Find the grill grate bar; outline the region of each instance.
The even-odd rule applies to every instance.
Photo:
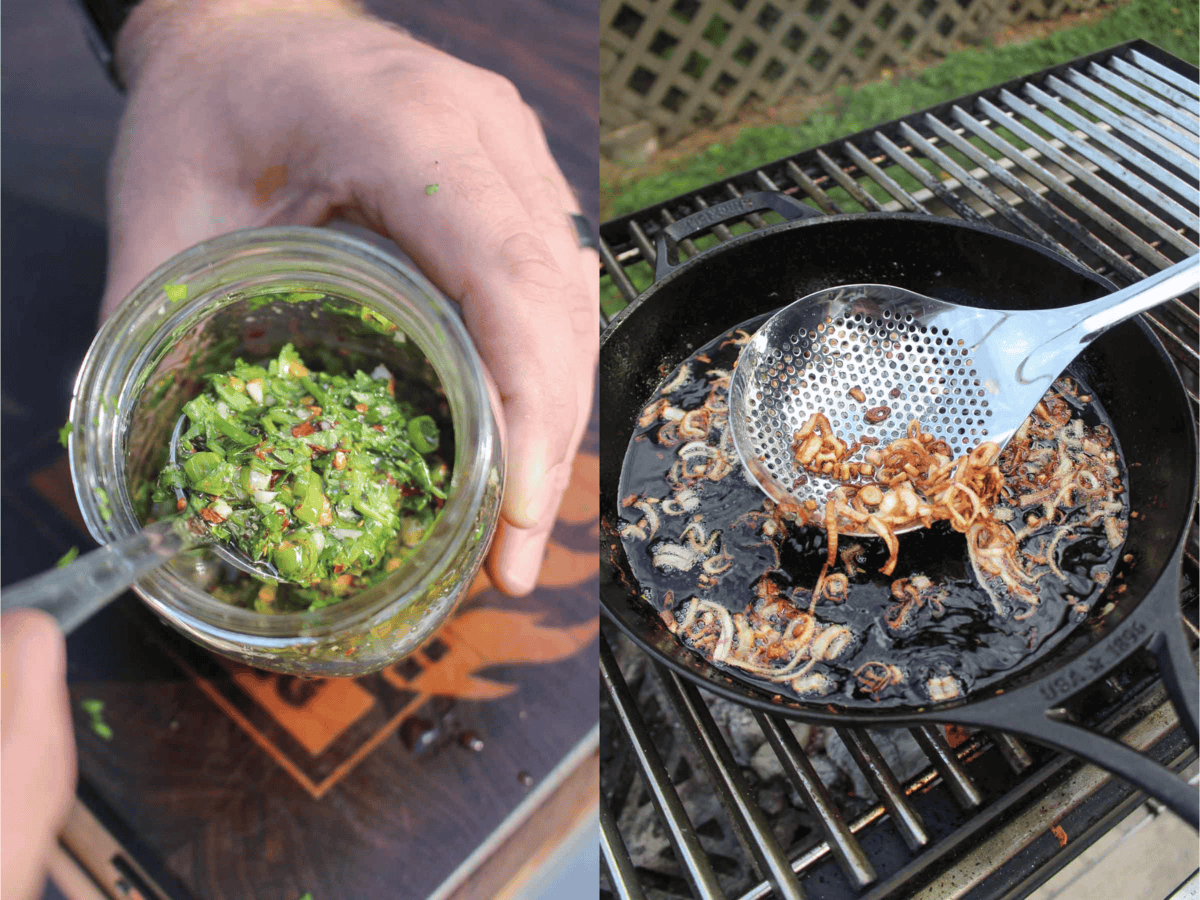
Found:
[[[1097,239],[1075,219],[1051,203],[1045,198],[972,144],[948,125],[930,114],[924,120],[937,136],[966,156],[1037,211],[1081,243],[1110,265],[1121,270],[1134,279],[1141,277],[1140,271],[1105,244]]]
[[[1114,89],[1128,96],[1154,111],[1156,115],[1173,123],[1186,132],[1196,134],[1198,127],[1196,121],[1183,110],[1173,105],[1164,105],[1161,98],[1143,89],[1139,85],[1109,69],[1094,64],[1087,69],[1090,74]]]
[[[599,242],[599,254],[605,270],[612,278],[622,296],[627,303],[632,301],[638,295],[638,290],[615,257],[607,241],[601,238]],[[607,327],[609,318],[602,313],[603,326]]]
[[[946,783],[956,801],[965,808],[979,807],[983,801],[981,792],[960,764],[956,755],[936,728],[930,725],[925,725],[915,728],[909,729],[919,745]]]
[[[1011,734],[989,730],[988,735],[1000,750],[1006,761],[1015,773],[1019,774],[1030,768],[1033,764],[1033,759],[1029,752],[1021,742]]]
[[[982,222],[984,217],[928,172],[912,157],[881,132],[875,132],[872,136],[875,143],[895,162],[918,181],[938,199],[961,218],[967,221]]]
[[[901,203],[908,212],[930,214],[929,210],[906,191],[852,143],[846,142],[843,146],[844,151],[857,166],[895,199]]]
[[[1086,155],[1095,162],[1133,185],[1145,184],[1149,187],[1149,182],[1117,163],[1112,157],[1122,158],[1180,197],[1188,197],[1193,190],[1179,178],[1117,137],[1110,131],[1099,127],[1074,111],[1057,99],[1033,85],[1027,85],[1024,90],[1027,97],[1039,103],[1042,107],[1094,140],[1100,147],[1094,147],[1075,137],[1077,147],[1088,147]],[[1166,198],[1172,210],[1178,209],[1179,221],[1200,231],[1200,218],[1171,199]],[[1105,154],[1101,148],[1108,150],[1112,156]]]
[[[750,213],[745,217],[751,226],[756,230],[766,227],[767,223],[759,213]],[[731,199],[741,198],[742,194],[732,182],[725,185],[726,195]]]
[[[1170,260],[1124,225],[1113,218],[1061,179],[1056,177],[1037,161],[1021,151],[960,107],[954,106],[953,111],[954,118],[973,135],[982,139],[1064,200],[1069,205],[1086,214],[1108,232],[1160,268],[1165,268],[1171,264]],[[1120,266],[1133,281],[1143,277],[1146,273],[1124,260]],[[1098,255],[1108,258],[1108,250]]]
[[[600,842],[602,857],[610,884],[616,892],[619,900],[644,900],[644,895],[634,866],[619,831],[615,818],[602,795],[599,804],[599,821],[601,838]]]
[[[785,164],[785,169],[790,178],[810,196],[825,214],[838,214],[842,211],[833,200],[805,173],[798,167],[794,161],[790,160]]]
[[[901,123],[900,132],[910,143],[914,149],[918,150],[978,197],[1017,228],[1034,240],[1083,266],[1083,262],[1043,229],[986,186],[947,155],[922,136],[907,123]]]
[[[1001,100],[1008,106],[1026,117],[1076,152],[1123,183],[1135,195],[1141,195],[1147,200],[1151,201],[1182,224],[1196,230],[1200,227],[1200,220],[1172,198],[1107,155],[1093,147],[1076,134],[1060,125],[1048,115],[1025,102],[1005,89],[1000,94]],[[1028,84],[1024,91],[1030,98],[1041,102],[1041,98],[1053,100]]]
[[[1146,160],[1145,165],[1162,166],[1145,156],[1147,152],[1155,155],[1163,162],[1180,172],[1186,172],[1189,163],[1178,152],[1164,144],[1141,123],[1120,115],[1114,115],[1112,111],[1091,99],[1087,94],[1064,81],[1052,76],[1045,81],[1064,99],[1072,102],[1104,123],[1116,144],[1124,143],[1130,153]],[[1174,185],[1177,191],[1186,199],[1189,191],[1194,193],[1195,187],[1186,184],[1177,176],[1162,169],[1164,178],[1169,178],[1168,186]],[[1140,146],[1141,150],[1134,149],[1133,144]]]
[[[677,676],[655,663],[666,698],[700,756],[715,789],[744,848],[755,861],[760,872],[783,900],[803,900],[804,894],[786,856],[772,833],[764,812],[754,801],[730,749],[721,736],[706,704],[695,686],[681,682]]]
[[[1047,82],[1069,100],[1074,92],[1081,106],[1102,120],[1109,122],[1152,152],[1163,155],[1182,171],[1194,163],[1185,160],[1180,151],[1188,152],[1195,149],[1185,142],[1185,136],[1177,130],[1169,127],[1144,110],[1126,101],[1083,73],[1073,71],[1066,74],[1071,84],[1065,83],[1052,75]],[[1101,103],[1119,112],[1122,116],[1114,117]],[[1091,100],[1086,95],[1096,98],[1100,103]],[[1153,135],[1147,134],[1142,128],[1149,130]]]
[[[835,805],[827,790],[787,724],[778,718],[755,711],[755,718],[776,754],[787,776],[810,810],[817,815],[830,850],[849,879],[861,889],[877,879],[874,868]]]
[[[1108,62],[1114,70],[1143,86],[1152,92],[1160,95],[1187,112],[1200,123],[1200,101],[1183,91],[1176,90],[1165,81],[1147,71],[1115,56]]]
[[[600,666],[602,682],[624,731],[631,739],[629,743],[635,753],[645,786],[661,818],[666,824],[668,838],[684,872],[697,897],[703,900],[717,900],[724,896],[710,862],[690,821],[647,728],[606,640],[600,636]],[[605,848],[605,856],[616,856],[625,849],[611,844]],[[608,841],[602,831],[602,841]],[[613,875],[620,877],[620,870]]]
[[[818,150],[816,156],[822,168],[866,210],[874,212],[883,211],[883,206],[870,194],[863,190],[857,182],[849,176],[844,168],[835,164],[831,158],[822,150]]]
[[[634,241],[641,253],[642,257],[653,266],[656,261],[657,255],[655,246],[649,239],[641,227],[636,223],[631,223],[630,231]]]
[[[1153,231],[1161,238],[1189,254],[1195,253],[1199,248],[1139,202],[1126,196],[1040,136],[1033,130],[1017,120],[1015,115],[1005,112],[982,96],[977,102],[979,107],[996,126],[1005,128],[1030,145],[1083,184]],[[1004,91],[1006,100],[1021,114],[1041,125],[1037,118],[1048,121],[1033,109],[1010,93]],[[1049,122],[1054,130],[1062,131]]]
[[[930,839],[921,817],[909,802],[902,788],[871,737],[865,729],[837,727],[837,733],[866,777],[883,805],[891,816],[894,824],[908,848],[914,852],[928,844]]]
[[[1129,60],[1133,63],[1182,91],[1184,95],[1194,98],[1200,99],[1200,83],[1191,80],[1170,69],[1135,49],[1129,49],[1128,54]]]

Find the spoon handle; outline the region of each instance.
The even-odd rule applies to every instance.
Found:
[[[202,541],[188,531],[184,519],[166,519],[149,525],[137,534],[104,546],[81,557],[69,566],[32,577],[0,591],[0,609],[37,608],[53,615],[64,633],[68,633],[108,602],[128,588],[142,575],[162,565],[178,553]]]
[[[1081,343],[1088,343],[1101,332],[1155,306],[1200,288],[1200,256],[1193,256],[1155,274],[1146,279],[1095,302],[1099,309],[1081,322],[1079,328],[1083,332]]]

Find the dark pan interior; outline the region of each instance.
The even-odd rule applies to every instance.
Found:
[[[726,328],[822,288],[854,282],[883,282],[966,305],[1029,309],[1057,307],[1092,299],[1112,289],[1104,280],[1031,243],[978,226],[921,217],[875,214],[796,222],[746,235],[680,267],[637,299],[607,330],[601,341],[600,396],[601,603],[609,617],[634,640],[674,670],[731,699],[803,718],[878,723],[903,720],[914,711],[895,707],[875,712],[773,697],[733,677],[680,644],[638,594],[615,531],[620,469],[637,414],[663,377],[699,347]],[[1164,573],[1190,517],[1196,477],[1195,433],[1188,398],[1169,358],[1147,328],[1131,321],[1115,328],[1091,345],[1075,365],[1111,418],[1128,463],[1131,504],[1140,516],[1131,520],[1125,551],[1134,555],[1134,565],[1121,564],[1127,591],[1102,597],[1095,610],[1117,601],[1106,615],[1095,614],[1066,637],[1057,649],[992,688],[1009,690],[1045,676],[1093,646],[1125,618]]]

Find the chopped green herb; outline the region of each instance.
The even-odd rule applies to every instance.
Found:
[[[68,447],[69,436],[72,432],[72,424],[68,421],[61,426],[58,433],[59,442],[64,448]]]
[[[425,189],[426,196],[431,196],[437,193],[440,189],[438,184],[434,183],[435,184],[428,184]]]
[[[67,566],[77,558],[80,552],[78,546],[72,546],[55,564],[57,568],[63,568]]]
[[[231,371],[207,376],[208,390],[183,406],[189,425],[180,438],[176,464],[164,467],[153,499],[175,502],[175,488],[186,488],[188,510],[206,521],[216,539],[235,546],[252,559],[270,559],[284,579],[305,589],[292,592],[265,587],[248,603],[261,612],[292,611],[298,598],[311,610],[339,601],[366,584],[377,570],[388,572],[428,534],[445,498],[447,467],[434,453],[439,445],[439,427],[430,415],[416,416],[412,405],[394,398],[395,381],[385,368],[345,375],[312,371],[289,344],[264,366],[238,360]],[[364,309],[364,321],[396,327]]]
[[[109,521],[112,516],[111,508],[109,498],[105,489],[100,487],[96,487],[95,492],[98,502],[100,515],[105,522]]]
[[[188,286],[185,284],[166,284],[164,288],[167,298],[170,302],[175,303],[186,300],[188,295]]]
[[[85,699],[80,701],[80,706],[89,717],[91,730],[98,736],[107,741],[113,739],[113,732],[111,728],[103,719],[103,713],[104,705],[103,701],[96,699]]]
[[[301,896],[298,900],[313,900],[311,892],[307,892]]]

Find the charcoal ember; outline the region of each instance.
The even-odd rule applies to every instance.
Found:
[[[785,771],[776,754],[771,744],[768,742],[761,745],[755,752],[750,761],[750,768],[763,780],[767,780],[773,777],[785,775]],[[811,727],[803,723],[793,722],[788,725],[801,748],[805,749],[810,739]]]
[[[705,699],[722,735],[732,750],[734,759],[740,766],[751,767],[755,754],[766,740],[758,726],[753,713],[749,708],[711,695],[706,695]]]
[[[678,868],[665,831],[652,803],[646,803],[640,806],[629,808],[618,824],[631,859],[636,867],[671,875],[676,874]]]
[[[897,779],[902,783],[921,772],[929,766],[929,761],[909,731],[901,728],[882,730],[872,730],[869,734]],[[850,778],[854,795],[866,799],[876,799],[874,792],[865,776],[854,761],[845,745],[834,731],[827,736],[825,751],[830,761],[842,772]]]
[[[770,816],[777,816],[789,808],[788,801],[788,791],[778,780],[774,780],[759,790],[756,796],[758,805]]]

